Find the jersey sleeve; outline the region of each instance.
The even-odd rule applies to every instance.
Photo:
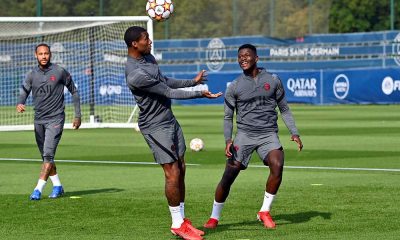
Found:
[[[236,82],[232,82],[228,87],[225,94],[224,105],[224,134],[225,142],[226,142],[232,139],[233,125],[233,121],[234,111],[236,107],[236,98],[234,93]]]
[[[128,74],[127,79],[127,83],[128,87],[132,90],[137,89],[147,92],[163,96],[172,99],[185,99],[198,98],[202,97],[201,91],[187,91],[176,89],[169,87],[166,83],[156,79],[152,78],[141,69],[137,69]]]
[[[273,75],[273,76],[278,82],[277,88],[276,91],[276,101],[281,114],[283,120],[291,135],[299,135],[298,129],[297,129],[293,115],[290,109],[285,96],[285,92],[284,88],[280,79],[277,75]]]
[[[64,84],[70,93],[71,93],[75,111],[75,118],[80,118],[81,116],[80,100],[80,96],[77,88],[76,87],[74,82],[69,72],[65,70],[64,70],[63,74]]]
[[[164,76],[164,77],[166,80],[167,84],[169,87],[174,89],[178,88],[191,87],[196,85],[196,81],[193,79],[188,79],[190,80],[184,79],[177,79],[169,77]]]
[[[30,72],[26,77],[19,91],[19,95],[17,104],[25,104],[26,100],[28,97],[32,89],[32,72]]]

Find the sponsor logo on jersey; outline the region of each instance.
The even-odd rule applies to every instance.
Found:
[[[55,81],[56,80],[56,76],[55,75],[51,75],[50,78],[51,81]]]
[[[348,77],[344,74],[339,74],[335,79],[333,85],[333,92],[336,98],[340,99],[341,100],[345,99],[347,96],[349,91],[350,85]]]
[[[265,83],[264,85],[264,89],[267,91],[269,91],[271,86],[270,85],[269,83]]]

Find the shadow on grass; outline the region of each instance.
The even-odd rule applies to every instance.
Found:
[[[330,220],[332,214],[328,212],[309,211],[307,212],[302,212],[291,214],[282,214],[273,216],[278,228],[283,225],[292,224],[304,223],[309,221],[313,218],[317,217],[321,217],[325,220]],[[221,224],[215,229],[208,229],[202,228],[206,233],[220,232],[228,230],[234,227],[237,231],[237,227],[241,227],[246,226],[246,230],[248,226],[262,226],[260,222],[259,223],[256,219],[253,221],[246,221],[228,224]]]
[[[310,221],[312,218],[317,217],[321,217],[325,220],[330,220],[332,214],[328,212],[309,211],[307,212],[303,212],[292,214],[283,214],[277,215],[273,217],[274,219],[277,223],[277,225],[282,225],[291,224],[302,223]],[[280,221],[286,221],[284,222],[280,223],[282,222]]]
[[[113,188],[107,188],[103,189],[95,189],[91,190],[77,191],[69,191],[65,193],[65,196],[77,196],[88,195],[102,193],[114,193],[124,191],[123,189]]]

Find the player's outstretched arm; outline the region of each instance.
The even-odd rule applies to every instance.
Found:
[[[222,94],[222,92],[219,92],[214,94],[207,90],[202,90],[204,91],[201,91],[203,97],[210,98],[210,99],[213,98],[217,98],[221,96]]]
[[[23,113],[25,110],[25,105],[23,104],[18,104],[16,107],[17,112],[19,113]]]
[[[72,125],[73,129],[78,130],[81,125],[81,118],[75,117],[77,118],[74,118]]]
[[[301,151],[303,147],[302,141],[301,140],[299,136],[297,135],[292,135],[291,137],[291,141],[293,141],[297,143],[298,147],[298,151]]]

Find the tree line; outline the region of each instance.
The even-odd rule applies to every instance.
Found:
[[[173,39],[204,38],[245,35],[261,35],[279,38],[292,38],[304,36],[309,34],[332,33],[364,32],[390,30],[391,26],[390,9],[390,0],[254,0],[174,0],[175,10],[173,16],[166,22],[154,22],[155,39]],[[145,10],[146,0],[42,0],[41,16],[138,16],[146,14]],[[1,0],[0,16],[37,16],[37,0]],[[400,24],[400,10],[400,1],[394,1],[394,29],[398,29]]]

